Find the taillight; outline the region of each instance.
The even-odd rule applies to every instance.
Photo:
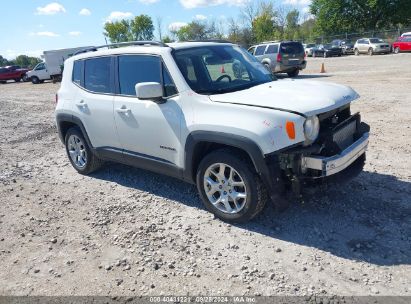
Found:
[[[281,53],[279,53],[278,52],[277,57],[276,61],[278,62],[281,62],[282,60],[282,58]]]
[[[55,97],[55,102],[57,105],[58,101],[58,95],[56,92]]]

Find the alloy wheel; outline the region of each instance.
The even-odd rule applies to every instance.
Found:
[[[87,164],[87,154],[85,146],[83,142],[79,137],[75,135],[71,135],[68,140],[68,151],[71,159],[75,166],[80,169],[84,168]]]
[[[205,171],[203,183],[205,194],[212,205],[223,213],[235,214],[241,211],[245,206],[247,198],[247,190],[243,179],[239,173],[232,167],[223,163],[215,163],[208,167],[206,171]]]

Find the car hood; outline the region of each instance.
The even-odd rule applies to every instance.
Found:
[[[358,98],[359,96],[352,88],[345,86],[333,83],[309,80],[301,80],[285,79],[267,83],[243,90],[230,93],[211,95],[208,97],[213,101],[227,103],[268,108],[295,113],[305,116],[309,116],[326,112],[345,105]]]

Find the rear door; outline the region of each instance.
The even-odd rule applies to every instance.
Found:
[[[280,51],[282,58],[282,63],[287,66],[297,66],[303,62],[304,60],[304,49],[301,43],[297,42],[284,42],[280,44]]]
[[[80,118],[85,128],[92,145],[95,148],[114,148],[121,149],[118,138],[114,121],[113,111],[114,101],[114,76],[112,62],[114,58],[107,56],[75,61],[73,68],[72,82],[77,86],[77,92],[75,93],[74,102],[72,102],[72,109],[74,116]]]
[[[279,48],[279,44],[269,44],[265,51],[265,57],[269,59],[271,64],[271,68],[274,68],[276,64],[276,61]]]

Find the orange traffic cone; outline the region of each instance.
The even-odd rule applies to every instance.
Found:
[[[324,61],[321,66],[320,74],[321,73],[326,73],[325,68],[325,66]]]
[[[225,72],[224,66],[222,64],[221,69],[221,73],[224,74]]]

